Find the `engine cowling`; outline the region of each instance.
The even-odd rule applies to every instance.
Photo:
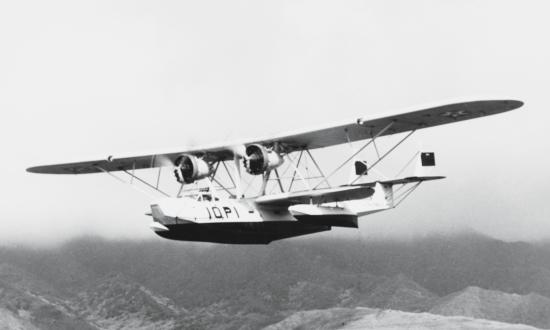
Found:
[[[261,174],[278,167],[283,164],[284,160],[276,151],[270,150],[263,146],[258,144],[254,144],[246,146],[246,154],[247,156],[244,160],[244,165],[248,173],[253,175],[257,175]]]
[[[197,180],[204,178],[212,174],[213,169],[207,162],[192,155],[182,155],[176,159],[174,173],[178,182],[183,183],[192,183]]]

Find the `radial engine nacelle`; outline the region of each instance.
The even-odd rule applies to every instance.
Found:
[[[282,156],[276,152],[258,144],[251,144],[246,147],[246,156],[244,159],[244,165],[248,173],[254,175],[258,175],[270,170],[274,169],[278,167],[283,164],[284,160]]]
[[[197,180],[207,177],[212,174],[213,170],[211,166],[205,161],[192,155],[182,155],[176,159],[174,173],[178,182],[187,184],[192,183]]]

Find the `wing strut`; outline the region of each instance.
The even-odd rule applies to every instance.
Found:
[[[221,188],[229,194],[229,196],[234,197],[236,196],[227,188],[222,184],[214,177],[213,177],[208,181],[212,182],[212,181],[219,185]],[[213,190],[215,189],[211,188],[213,192]]]
[[[170,195],[157,188],[153,185],[140,178],[132,173],[131,173],[126,170],[121,170],[128,175],[133,179],[135,179],[141,182],[147,186],[162,194],[167,197],[170,197]]]
[[[287,154],[287,158],[289,162],[294,168],[293,178],[291,182],[291,184],[288,190],[289,192],[290,190],[296,174],[298,176],[306,189],[307,190],[311,190],[311,189],[308,182],[301,173],[298,167],[299,165],[298,163],[298,165],[293,162],[289,154]],[[300,159],[298,160],[301,160],[303,152],[300,155]]]
[[[236,187],[237,186],[225,162],[225,161],[220,162],[222,163],[228,176],[234,187]]]
[[[266,190],[268,181],[271,173],[271,169],[263,174],[261,190],[260,194],[263,196],[264,195],[265,195]]]
[[[298,170],[297,167],[300,164],[302,156],[303,156],[304,150],[301,150],[297,161],[297,165],[295,165],[289,160],[289,161],[293,167],[294,166],[294,170],[288,189],[288,191],[291,191],[293,184],[295,180],[296,175]],[[290,159],[290,157],[287,153],[287,158]]]
[[[330,184],[324,173],[311,153],[309,150],[310,149],[305,149],[306,152],[314,164],[329,188],[332,186]]]
[[[137,186],[130,183],[123,179],[104,169],[98,166],[96,166],[97,169],[107,174],[116,180],[122,183],[130,186],[137,191],[151,198],[152,198],[156,197],[151,194],[142,189],[141,189]]]
[[[160,182],[161,173],[162,167],[159,167],[157,178],[156,185],[156,189],[158,189]]]
[[[366,174],[379,163],[388,155],[413,134],[416,130],[412,130],[396,144],[392,147],[385,153],[374,163],[371,166],[366,169],[352,181],[349,183],[350,185],[354,183]]]
[[[236,191],[237,199],[240,199],[244,197],[244,193],[242,187],[242,181],[241,168],[240,161],[238,156],[235,152],[233,157],[236,180],[236,185],[233,181],[235,188],[236,186]],[[233,180],[226,166],[226,169],[231,179],[232,182]]]
[[[335,169],[319,183],[314,187],[312,188],[314,189],[318,188],[322,183],[327,182],[327,180],[342,168],[350,161],[373,142],[376,138],[380,136],[390,128],[395,122],[396,121],[392,121],[381,130],[364,145],[355,152],[349,157],[339,166]]]
[[[403,172],[416,158],[419,155],[420,151],[417,151],[412,157],[401,169],[394,177],[399,177]]]
[[[183,191],[184,186],[184,182],[183,181],[180,185],[179,190],[178,188],[178,192],[176,196],[178,198],[180,198]]]
[[[418,188],[418,186],[423,182],[421,181],[420,181],[416,183],[416,184],[409,188],[397,197],[394,198],[394,200],[398,200],[394,205],[393,207],[395,208],[401,204],[412,192]]]
[[[281,191],[281,193],[284,193],[285,192],[282,184],[280,175],[279,174],[277,169],[275,167],[274,172],[276,176],[276,179],[278,183],[279,187]]]

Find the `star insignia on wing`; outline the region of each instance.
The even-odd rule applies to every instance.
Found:
[[[469,112],[465,110],[459,110],[455,111],[448,111],[441,114],[441,116],[455,119],[469,115]]]

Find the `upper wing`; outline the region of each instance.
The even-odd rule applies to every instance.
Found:
[[[233,158],[232,146],[257,143],[269,146],[277,144],[286,152],[290,152],[306,148],[310,149],[321,148],[370,138],[388,127],[380,136],[395,134],[407,131],[441,125],[496,114],[521,107],[523,102],[515,100],[483,100],[450,104],[414,111],[391,115],[380,116],[372,119],[360,118],[340,124],[260,139],[254,139],[226,144],[184,149],[174,152],[123,157],[109,156],[104,159],[31,167],[27,171],[37,173],[66,174],[79,174],[122,170],[139,169],[164,166],[166,158],[172,162],[183,153],[204,157],[207,161],[215,161],[228,160]]]
[[[391,123],[393,123],[381,136],[390,135],[408,131],[441,125],[506,112],[521,107],[524,102],[513,100],[483,100],[450,104],[414,111],[372,118],[359,118],[352,122],[310,131],[287,135],[272,139],[262,140],[255,143],[267,144],[277,142],[292,146],[296,149],[305,148],[312,149],[326,147],[341,144],[350,141],[356,141],[371,138]]]

